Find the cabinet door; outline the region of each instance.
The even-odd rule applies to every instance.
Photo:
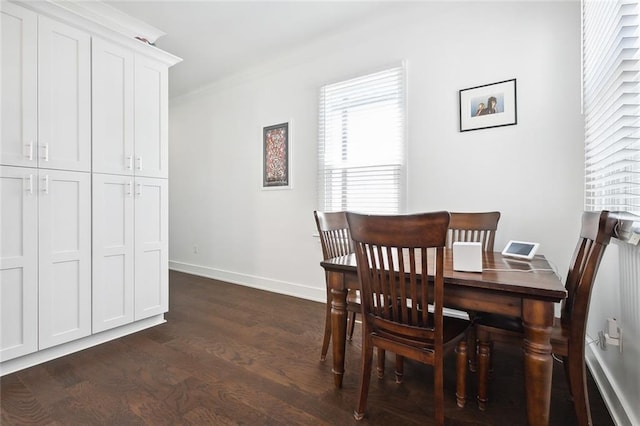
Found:
[[[134,57],[131,51],[116,45],[94,38],[92,44],[92,144],[93,148],[92,163],[94,173],[133,174],[134,160],[133,97],[133,77]]]
[[[2,236],[0,246],[0,361],[6,361],[36,351],[38,343],[38,250],[38,226],[37,173],[36,169],[12,167],[0,167],[0,232]]]
[[[136,178],[135,187],[135,316],[136,320],[163,313],[168,311],[168,183],[166,179]]]
[[[93,332],[95,333],[132,322],[134,317],[134,222],[133,178],[126,176],[94,174],[93,180]]]
[[[65,170],[91,171],[91,40],[89,34],[65,25],[40,16],[38,27],[38,107],[39,121],[38,126],[39,142],[38,163],[40,167]]]
[[[90,173],[47,170],[40,169],[39,175],[39,350],[83,337],[91,334],[91,177]]]
[[[1,91],[0,142],[0,164],[33,167],[37,166],[37,14],[5,1],[0,2],[1,12],[0,65]]]
[[[135,94],[134,98],[135,110],[135,176],[161,177],[168,178],[168,71],[167,66],[148,58],[138,55],[135,58]]]

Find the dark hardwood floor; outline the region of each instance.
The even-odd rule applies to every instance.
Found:
[[[359,379],[360,334],[357,330],[347,348],[347,372],[342,390],[334,390],[330,354],[325,362],[319,362],[325,305],[176,272],[170,272],[170,310],[165,324],[0,378],[2,425],[40,424],[45,425],[167,425],[171,424],[216,425],[237,424],[266,425],[357,424],[352,417]],[[447,425],[518,425],[526,423],[521,358],[517,348],[495,345],[495,373],[490,385],[490,403],[486,412],[479,412],[472,396],[464,409],[457,409],[455,401],[455,357],[448,357],[445,384]],[[398,386],[394,381],[392,355],[387,356],[387,373],[383,380],[372,379],[367,416],[360,424],[433,424],[431,367],[406,361],[404,382]],[[552,425],[573,425],[575,420],[561,364],[554,365],[551,418]],[[593,381],[589,377],[591,407],[595,426],[613,424]],[[475,396],[475,375],[469,374],[468,391]]]

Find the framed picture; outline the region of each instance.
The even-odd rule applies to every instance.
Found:
[[[290,123],[286,122],[278,124],[263,127],[262,135],[263,143],[263,188],[290,188]]]
[[[516,79],[512,79],[504,81],[465,89],[459,91],[460,113],[460,132],[481,129],[513,125],[517,124]]]

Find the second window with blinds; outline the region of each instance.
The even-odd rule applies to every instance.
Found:
[[[322,87],[320,95],[319,140],[318,145],[319,209],[323,211],[353,211],[376,214],[399,214],[404,208],[406,174],[405,159],[406,155],[405,128],[406,117],[405,96],[405,68],[403,63],[395,67]]]

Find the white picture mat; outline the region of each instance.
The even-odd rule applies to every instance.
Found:
[[[517,120],[516,89],[516,80],[514,79],[498,83],[481,86],[475,88],[465,89],[460,91],[460,131],[463,131],[516,124]],[[502,96],[503,112],[477,116],[473,116],[472,103],[477,98],[487,99],[500,93]]]

